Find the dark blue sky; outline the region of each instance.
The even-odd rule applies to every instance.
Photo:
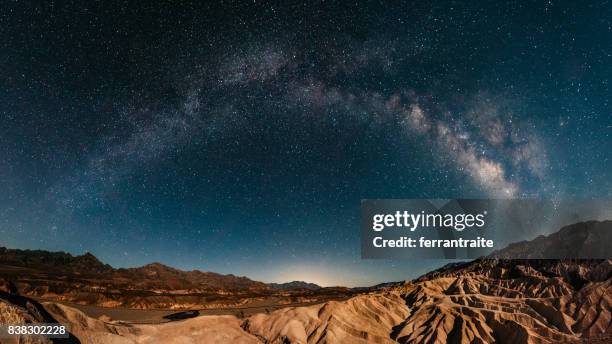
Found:
[[[222,5],[193,3],[169,4],[114,2],[104,1],[86,6],[81,3],[3,3],[0,7],[0,81],[0,246],[93,253],[114,266],[132,266],[157,261],[178,267],[238,274],[265,281],[307,280],[324,284],[364,285],[414,277],[443,262],[362,261],[359,250],[359,207],[361,198],[552,197],[610,197],[611,107],[609,100],[612,71],[612,7],[609,3],[515,2],[484,7],[478,4],[389,2],[300,4],[229,1]]]

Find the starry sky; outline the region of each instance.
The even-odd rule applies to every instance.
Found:
[[[608,2],[534,1],[500,3],[383,1],[345,2],[182,1],[177,3],[148,1],[44,2],[4,1],[0,11],[0,246],[62,250],[77,254],[89,251],[113,266],[135,266],[157,261],[176,267],[242,275],[267,282],[306,280],[324,285],[364,285],[413,278],[445,262],[369,260],[360,259],[360,200],[366,198],[529,198],[595,198],[612,196],[611,153],[612,4]]]

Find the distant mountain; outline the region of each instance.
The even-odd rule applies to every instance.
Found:
[[[594,258],[605,259],[612,256],[612,221],[587,221],[563,227],[559,231],[547,236],[541,235],[530,241],[523,241],[511,244],[505,248],[492,253],[489,257],[494,258],[510,259],[514,258],[537,259],[583,259]]]
[[[101,263],[95,256],[90,253],[78,256],[74,256],[64,252],[51,252],[39,250],[23,250],[0,247],[0,264],[16,267],[20,267],[53,272],[60,275],[64,274],[75,277],[90,278],[101,280],[111,280],[119,284],[124,283],[134,287],[150,289],[185,290],[191,289],[210,290],[225,290],[229,291],[246,290],[265,290],[270,289],[265,283],[251,280],[246,277],[239,277],[232,275],[225,275],[211,272],[191,271],[184,271],[166,266],[160,263],[154,263],[135,268],[120,268],[116,269],[107,264]]]
[[[268,286],[276,290],[291,290],[300,289],[317,290],[322,288],[322,287],[316,284],[302,281],[291,281],[293,282],[281,283],[269,283]]]
[[[29,250],[11,249],[0,247],[0,264],[38,269],[53,269],[61,268],[62,270],[69,271],[73,273],[84,274],[100,274],[109,273],[113,271],[112,267],[99,261],[95,256],[90,253],[86,253],[77,257],[64,252],[52,252],[41,250]]]
[[[246,277],[236,276],[231,274],[225,275],[212,272],[203,272],[198,270],[188,271],[179,270],[159,263],[152,263],[141,267],[124,269],[117,269],[115,275],[123,277],[128,277],[135,281],[141,281],[143,287],[152,288],[178,289],[182,290],[207,288],[226,291],[238,291],[242,290],[263,291],[270,289],[265,283],[252,280]]]
[[[372,290],[380,290],[386,288],[392,287],[396,287],[406,284],[404,283],[408,283],[405,281],[398,281],[394,282],[390,282],[380,283],[376,285],[370,287],[366,287],[365,289]],[[357,289],[359,288],[355,288],[353,289]]]
[[[322,288],[315,284],[299,281],[281,284],[268,284],[243,277],[195,270],[185,271],[167,266],[160,263],[153,263],[134,268],[115,268],[101,262],[91,253],[76,256],[63,252],[50,252],[39,250],[29,250],[9,249],[0,247],[0,290],[12,290],[21,295],[110,307],[149,308],[160,308],[237,307],[247,305],[251,302],[261,302],[266,298],[280,304],[310,302],[322,299],[343,298],[356,292],[346,288]]]
[[[140,288],[153,289],[182,290],[190,289],[235,291],[244,290],[296,290],[300,289],[311,290],[318,290],[323,288],[317,284],[300,281],[294,281],[286,283],[265,283],[230,274],[226,275],[212,272],[204,272],[197,270],[185,271],[167,266],[157,262],[134,268],[120,268],[116,269],[109,265],[101,263],[91,252],[76,256],[63,252],[51,252],[40,250],[29,250],[11,249],[0,247],[0,265],[4,265],[57,272],[64,274],[102,279],[110,279],[116,282],[123,282]]]

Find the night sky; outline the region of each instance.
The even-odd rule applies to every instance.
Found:
[[[366,285],[415,277],[444,262],[434,261],[377,261],[360,259],[360,200],[364,198],[574,197],[583,198],[611,197],[612,107],[612,4],[549,1],[496,3],[484,8],[477,2],[422,2],[302,3],[250,1],[226,1],[220,6],[207,1],[177,2],[130,1],[62,2],[3,1],[0,8],[0,246],[67,251],[78,255],[88,250],[112,266],[134,266],[156,261],[179,268],[231,273],[265,281],[305,280],[326,285]]]

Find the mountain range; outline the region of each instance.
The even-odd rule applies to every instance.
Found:
[[[270,299],[268,303],[287,304],[315,301],[352,295],[353,291],[347,287],[323,288],[315,284],[298,281],[269,284],[230,274],[226,275],[212,272],[192,271],[184,271],[158,263],[153,263],[134,268],[115,268],[101,262],[91,253],[75,256],[62,252],[50,252],[39,250],[29,250],[9,249],[0,247],[0,285],[9,285],[21,295],[49,300],[63,301],[107,307],[122,307],[142,309],[180,309],[242,307],[251,305],[255,300],[262,301]]]

